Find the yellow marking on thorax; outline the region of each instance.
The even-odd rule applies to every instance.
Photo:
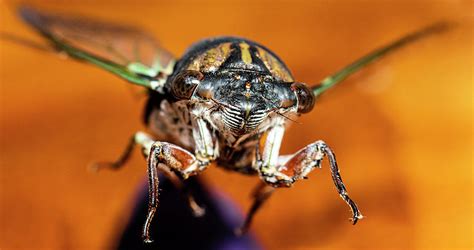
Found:
[[[210,72],[218,70],[219,68],[229,56],[231,51],[230,47],[232,43],[223,43],[216,47],[208,50],[203,53],[196,58],[192,62],[187,69],[190,70],[195,70],[203,72]]]
[[[241,57],[242,61],[246,64],[251,64],[252,62],[252,58],[249,49],[250,46],[246,43],[245,42],[241,42],[239,45],[241,50]]]
[[[257,55],[263,62],[272,75],[286,82],[290,82],[294,81],[290,73],[286,70],[284,65],[281,64],[278,59],[273,56],[269,53],[266,52],[263,48],[257,47],[257,51],[258,51]]]

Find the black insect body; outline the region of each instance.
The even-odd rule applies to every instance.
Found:
[[[358,60],[311,88],[295,81],[286,65],[271,51],[259,44],[246,39],[234,37],[223,37],[204,40],[192,46],[180,59],[176,60],[149,35],[133,28],[44,14],[30,8],[22,8],[19,13],[25,21],[34,27],[57,49],[76,59],[86,61],[111,72],[130,82],[149,89],[149,99],[146,107],[145,120],[151,134],[140,132],[135,133],[122,157],[114,163],[102,163],[95,166],[117,168],[124,164],[135,145],[139,145],[148,161],[149,196],[149,211],[143,230],[144,242],[151,242],[149,227],[158,205],[158,171],[166,174],[178,188],[183,186],[182,180],[202,172],[214,161],[221,167],[247,174],[259,176],[262,182],[256,190],[255,200],[245,221],[238,232],[242,233],[247,230],[255,213],[276,187],[291,187],[295,182],[306,177],[314,169],[320,167],[324,156],[328,158],[333,180],[340,196],[351,207],[353,224],[363,217],[358,208],[348,195],[340,176],[334,153],[324,141],[318,140],[291,155],[278,155],[288,121],[296,119],[300,115],[311,111],[317,97],[326,90],[373,61],[411,41],[443,29],[444,25],[436,25],[409,35]],[[197,216],[204,211],[197,205],[192,196],[188,195],[189,204]],[[265,140],[261,149],[260,141],[264,136]]]

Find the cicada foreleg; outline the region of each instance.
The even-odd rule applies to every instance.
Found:
[[[341,177],[334,153],[327,145],[324,141],[319,140],[305,147],[289,158],[287,162],[272,169],[274,170],[265,172],[262,175],[263,180],[274,187],[290,187],[298,180],[307,178],[307,176],[313,169],[321,167],[321,162],[326,155],[329,161],[332,178],[335,185],[340,196],[349,206],[353,214],[351,219],[354,225],[358,220],[363,218],[363,217],[356,204],[349,196]]]
[[[192,131],[195,144],[195,155],[184,149],[173,144],[162,142],[154,142],[151,147],[148,159],[150,196],[148,216],[144,227],[143,236],[145,242],[151,242],[149,231],[149,227],[157,206],[157,189],[156,189],[158,181],[153,175],[155,169],[162,165],[167,167],[173,172],[184,179],[197,174],[206,169],[212,160],[216,159],[217,155],[217,144],[213,135],[207,124],[202,117],[196,116],[192,116]]]
[[[248,229],[255,214],[261,206],[270,196],[274,188],[283,187],[290,187],[298,180],[307,178],[307,176],[313,169],[321,167],[321,163],[325,155],[329,160],[332,178],[341,197],[349,206],[353,215],[351,219],[354,224],[363,217],[354,201],[349,196],[341,178],[335,156],[333,152],[324,141],[319,140],[309,145],[292,155],[279,156],[279,152],[284,133],[284,125],[276,125],[269,130],[267,134],[262,155],[257,154],[254,169],[256,169],[264,183],[271,188],[265,188],[265,185],[258,186],[254,201],[243,225],[237,232],[242,233]]]
[[[149,230],[151,222],[158,206],[158,184],[157,169],[168,168],[168,171],[175,173],[183,179],[186,179],[190,176],[195,175],[202,171],[207,167],[207,163],[204,163],[196,159],[194,155],[188,151],[176,145],[164,142],[157,141],[152,143],[149,153],[148,160],[149,193],[148,215],[143,230],[143,238],[146,243],[152,242]],[[196,203],[193,204],[198,207]],[[192,203],[190,207],[193,207]]]
[[[157,205],[158,203],[158,193],[154,194],[155,190],[157,192],[158,179],[155,180],[154,176],[156,176],[159,169],[173,184],[177,189],[182,190],[185,195],[191,209],[195,216],[201,216],[205,214],[205,209],[199,206],[192,195],[186,184],[181,181],[178,175],[184,179],[201,171],[204,170],[206,164],[200,163],[196,159],[190,152],[175,145],[163,142],[155,142],[151,136],[143,132],[136,132],[131,138],[125,150],[116,162],[99,162],[92,165],[92,169],[96,170],[103,169],[118,169],[124,165],[128,160],[135,146],[138,145],[142,148],[143,155],[148,159],[148,163],[150,206],[156,206],[148,215],[147,221],[151,221]],[[166,156],[167,159],[175,159],[175,161],[165,162],[162,164],[150,164],[150,155],[155,154],[157,150],[156,145],[160,145],[159,148],[167,150],[168,154],[174,154],[179,156],[177,157]],[[148,231],[149,224],[144,226],[144,231]],[[197,164],[201,167],[196,168],[193,166]]]

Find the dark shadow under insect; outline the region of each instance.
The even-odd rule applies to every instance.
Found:
[[[151,233],[161,236],[158,240],[150,244],[144,244],[140,237],[140,233],[145,220],[143,214],[147,214],[147,192],[145,184],[140,190],[138,198],[135,203],[135,207],[124,230],[118,237],[112,240],[118,244],[113,248],[122,249],[262,249],[251,234],[239,237],[234,234],[234,229],[238,226],[242,219],[240,213],[230,201],[221,194],[208,190],[201,182],[198,177],[192,177],[185,181],[190,189],[191,189],[196,200],[205,207],[206,214],[201,217],[196,217],[188,207],[186,198],[180,194],[180,190],[175,188],[172,182],[160,175],[160,200],[162,204],[157,211],[157,218],[153,222],[151,226]]]

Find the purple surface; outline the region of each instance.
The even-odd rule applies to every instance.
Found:
[[[210,191],[202,184],[198,178],[191,178],[185,182],[192,191],[197,203],[206,208],[206,214],[201,217],[194,217],[184,197],[180,191],[175,189],[171,182],[160,175],[160,204],[155,217],[151,225],[151,233],[154,240],[153,244],[144,244],[141,240],[142,227],[147,214],[148,192],[148,183],[142,184],[135,200],[135,207],[125,230],[118,237],[117,249],[216,249],[223,250],[246,249],[263,249],[252,234],[248,234],[239,237],[234,234],[234,230],[244,221],[243,214],[233,201],[222,192],[215,190]]]

